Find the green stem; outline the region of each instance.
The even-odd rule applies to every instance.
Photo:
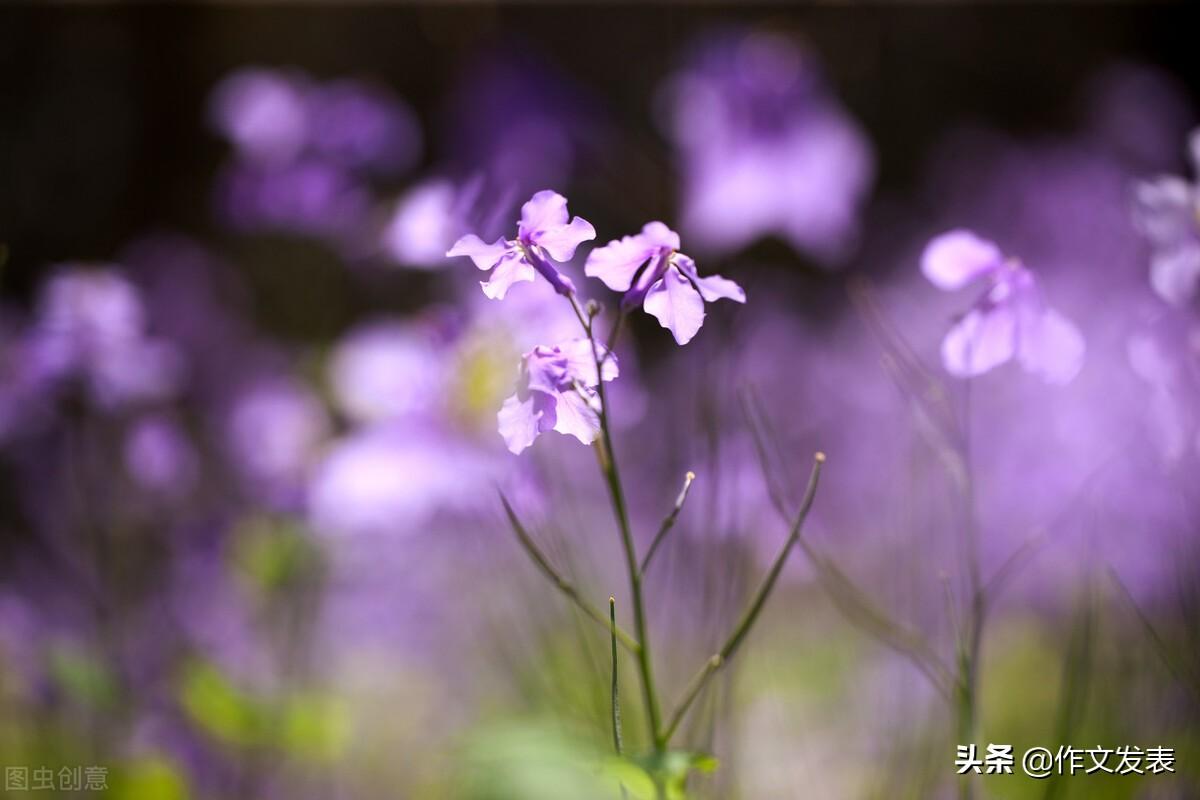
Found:
[[[673,527],[687,498],[691,485],[696,477],[694,472],[688,471],[686,475],[682,488],[670,513],[664,519],[658,531],[641,563],[639,571],[644,576],[652,559],[665,536]]]
[[[621,755],[623,751],[619,698],[617,641],[615,634],[611,637],[611,718],[614,746],[617,754]],[[610,623],[614,633],[616,629],[615,597],[609,596]]]
[[[605,393],[602,380],[598,388],[602,409],[599,415],[601,426],[600,463],[609,491],[620,534],[625,555],[635,622],[634,631],[640,646],[636,652],[644,699],[655,750],[661,753],[666,742],[660,737],[661,715],[653,673],[648,630],[642,587],[642,581],[621,480],[613,452],[607,417]]]
[[[619,529],[629,579],[635,624],[635,633],[639,646],[636,654],[644,701],[655,752],[662,753],[666,743],[660,736],[661,714],[653,672],[651,652],[639,564],[629,519],[628,510],[610,433],[607,397],[603,377],[603,358],[596,340],[591,315],[585,314],[574,295],[569,295],[568,299],[590,342],[597,371],[597,393],[600,406],[598,412],[600,435],[597,452]],[[615,337],[610,337],[610,344],[615,345]]]
[[[536,566],[551,582],[560,591],[588,616],[598,622],[610,631],[614,639],[631,652],[636,654],[640,649],[639,643],[615,623],[615,619],[610,620],[583,598],[573,584],[555,570],[546,557],[536,545],[519,519],[504,494],[500,493],[501,501],[509,521],[520,543]]]
[[[720,650],[712,656],[690,682],[680,703],[676,708],[662,737],[665,743],[671,739],[692,704],[704,688],[709,680],[734,654],[751,630],[771,593],[794,546],[799,539],[803,524],[813,504],[825,455],[819,452],[815,455],[813,466],[801,506],[792,525],[788,538],[751,603]]]

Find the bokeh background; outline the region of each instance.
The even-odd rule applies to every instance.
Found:
[[[520,457],[506,452],[494,415],[514,387],[519,354],[573,333],[574,319],[544,284],[519,285],[501,304],[483,298],[471,263],[442,256],[459,234],[510,235],[520,204],[539,188],[559,189],[606,243],[658,218],[680,231],[687,254],[746,288],[747,305],[712,304],[703,331],[684,349],[644,313],[631,316],[610,401],[639,543],[645,549],[689,469],[699,477],[647,580],[658,673],[669,703],[727,631],[786,535],[767,486],[796,501],[814,450],[830,456],[806,538],[822,565],[796,552],[757,630],[685,721],[682,743],[721,762],[688,785],[701,798],[954,797],[955,712],[865,608],[881,609],[951,666],[967,600],[963,532],[973,519],[992,601],[983,643],[979,744],[1175,747],[1176,772],[1154,776],[986,777],[978,790],[990,797],[1187,798],[1200,796],[1197,465],[1200,458],[1200,329],[1187,264],[1200,248],[1189,134],[1200,120],[1197,12],[1184,5],[854,7],[478,6],[2,8],[0,26],[0,766],[105,766],[110,798],[582,798],[615,796],[587,766],[609,747],[608,639],[541,579],[508,531],[495,490],[505,490],[553,560],[600,606],[611,593],[629,620],[619,543],[592,452],[567,437],[546,435]],[[1088,346],[1081,371],[1065,385],[1048,384],[1011,362],[966,381],[944,371],[939,344],[974,295],[939,291],[920,274],[920,253],[931,236],[962,226],[994,241],[1036,273],[1051,304],[1076,323]],[[1165,235],[1143,191],[1163,174],[1188,182],[1194,217]],[[627,744],[646,746],[631,662],[623,664]],[[581,274],[586,246],[569,270],[586,295],[615,308],[617,297]],[[767,431],[766,478],[750,431],[753,419]],[[7,797],[73,795],[6,787]]]

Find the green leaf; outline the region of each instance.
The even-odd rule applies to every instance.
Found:
[[[215,738],[230,744],[241,746],[258,744],[262,740],[265,718],[264,712],[251,697],[237,688],[211,663],[196,661],[184,668],[180,686],[180,702],[194,722]]]
[[[99,707],[110,707],[115,703],[118,690],[115,678],[104,663],[86,650],[74,645],[58,645],[51,651],[49,659],[49,672],[56,683],[72,698],[84,704]]]
[[[719,764],[718,760],[710,754],[680,750],[673,750],[640,759],[640,762],[648,773],[658,778],[666,793],[666,800],[683,800],[686,796],[686,786],[691,773],[696,772],[707,774],[715,771]]]
[[[333,761],[344,752],[350,737],[350,721],[347,709],[332,698],[312,693],[304,693],[291,697],[284,708],[281,741],[282,745],[300,757],[316,761]]]
[[[277,591],[310,579],[318,572],[321,564],[320,552],[309,537],[292,522],[268,517],[254,517],[240,524],[234,543],[233,562],[235,570],[254,587],[266,592]]]
[[[157,758],[149,758],[124,766],[114,774],[107,796],[113,800],[186,800],[189,796],[186,780],[174,766],[165,760]]]

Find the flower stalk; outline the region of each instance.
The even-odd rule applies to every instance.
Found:
[[[819,452],[814,455],[814,461],[803,499],[792,524],[788,537],[750,604],[719,651],[711,656],[690,682],[663,733],[664,740],[670,741],[695,699],[699,696],[711,677],[724,666],[735,653],[755,624],[781,573],[793,548],[799,540],[804,523],[814,502],[822,467],[826,459],[823,453]]]

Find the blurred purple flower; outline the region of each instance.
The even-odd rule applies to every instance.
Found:
[[[334,443],[313,470],[307,497],[309,518],[315,529],[323,534],[358,536],[413,534],[436,512],[453,508],[469,501],[463,488],[496,478],[477,454],[448,436],[430,433],[429,429],[386,423],[366,428]]]
[[[1193,448],[1200,454],[1200,420],[1195,409],[1200,382],[1200,329],[1193,328],[1181,348],[1173,337],[1169,345],[1151,331],[1139,331],[1128,339],[1127,352],[1130,365],[1149,390],[1149,396],[1144,399],[1149,435],[1167,464],[1176,464]]]
[[[305,95],[307,88],[306,81],[298,74],[263,68],[248,68],[234,73],[224,79],[213,91],[210,104],[210,114],[214,127],[234,145],[245,160],[261,163],[279,163],[288,161],[297,156],[303,148],[308,134],[308,119]]]
[[[737,284],[718,275],[700,278],[694,260],[679,252],[680,240],[678,234],[661,222],[653,221],[645,225],[640,233],[614,241],[590,253],[585,266],[585,275],[598,278],[614,291],[626,292],[621,307],[627,309],[642,304],[646,312],[657,318],[662,326],[669,329],[680,346],[694,338],[705,318],[704,302],[726,298],[744,304],[746,294]]]
[[[188,438],[175,422],[163,416],[151,415],[138,420],[127,433],[124,446],[124,460],[126,469],[132,479],[141,487],[150,491],[174,495],[185,493],[195,481],[197,474],[196,455]]]
[[[1051,383],[1064,384],[1072,380],[1081,368],[1085,347],[1083,338],[1076,326],[1063,315],[1046,305],[1033,273],[1016,261],[1005,257],[994,243],[982,239],[969,231],[957,229],[936,237],[927,245],[921,258],[922,273],[939,289],[953,291],[980,280],[987,281],[988,289],[947,333],[941,348],[943,364],[950,373],[962,378],[979,375],[1015,357],[1025,369]]]
[[[413,110],[381,87],[347,78],[319,84],[298,70],[247,68],[228,75],[213,91],[210,103],[212,126],[235,146],[242,161],[271,167],[289,163],[305,155],[316,156],[350,169],[376,170],[391,174],[413,165],[421,150],[421,131]]]
[[[1135,223],[1151,246],[1151,283],[1156,293],[1169,303],[1178,306],[1185,304],[1194,296],[1200,273],[1200,185],[1175,176],[1162,176],[1152,180],[1139,182],[1135,187]],[[1193,171],[1200,175],[1200,128],[1191,134],[1189,150]]]
[[[395,174],[411,166],[419,158],[421,147],[421,130],[415,114],[407,105],[381,87],[357,81],[343,79],[312,87],[308,95],[309,141],[312,149],[336,162],[355,169],[371,169],[388,174]]]
[[[217,194],[221,211],[230,225],[243,229],[260,229],[312,234],[338,240],[356,231],[366,215],[370,205],[368,192],[343,167],[318,160],[305,159],[296,162],[265,168],[252,165],[237,164],[228,169],[218,185]]]
[[[49,380],[73,378],[82,380],[94,400],[103,407],[116,407],[126,403],[165,398],[177,389],[182,379],[182,362],[179,354],[170,343],[147,337],[145,313],[138,290],[112,267],[89,267],[69,265],[42,287],[29,349],[38,373]]]
[[[540,433],[550,430],[574,436],[585,444],[591,444],[600,429],[595,388],[601,379],[611,381],[618,377],[619,371],[615,355],[606,354],[601,346],[602,369],[598,374],[591,342],[585,339],[578,339],[554,346],[538,345],[522,357],[517,392],[506,399],[498,415],[499,431],[510,451],[517,455],[533,443]]]
[[[453,183],[447,180],[435,179],[414,186],[398,200],[382,235],[384,248],[393,259],[405,265],[431,268],[444,265],[446,249],[457,239],[455,220],[458,194]]]
[[[576,289],[570,279],[558,271],[550,260],[561,263],[571,260],[579,243],[595,238],[595,231],[591,224],[580,217],[569,219],[566,198],[550,189],[538,192],[522,206],[517,239],[505,240],[502,236],[489,245],[474,234],[463,236],[446,252],[446,257],[469,256],[480,270],[495,269],[489,280],[481,283],[485,295],[492,299],[502,299],[513,283],[533,281],[539,273],[562,295],[572,295]]]
[[[857,235],[859,209],[873,181],[873,156],[866,135],[825,89],[811,57],[793,43],[778,35],[753,32],[722,35],[705,41],[668,84],[665,92],[670,120],[669,132],[682,156],[684,175],[682,220],[685,234],[699,246],[718,253],[738,250],[764,235],[780,235],[796,249],[826,261],[839,260]]]
[[[337,405],[357,423],[376,423],[430,411],[441,406],[445,368],[444,359],[430,333],[414,325],[397,320],[377,320],[356,327],[337,344],[330,363],[330,380]]]
[[[235,399],[227,417],[225,431],[228,449],[240,470],[248,479],[271,498],[286,501],[298,486],[329,430],[329,420],[319,400],[307,389],[287,378],[277,377],[259,379],[241,391]]]
[[[568,181],[575,165],[600,155],[610,127],[587,87],[571,81],[552,60],[541,57],[538,42],[528,41],[503,41],[496,47],[478,48],[464,64],[451,89],[446,94],[441,112],[443,133],[439,141],[451,165],[457,170],[482,176],[496,195],[524,196],[541,186],[558,185]],[[520,97],[520,113],[513,113],[513,99]]]

